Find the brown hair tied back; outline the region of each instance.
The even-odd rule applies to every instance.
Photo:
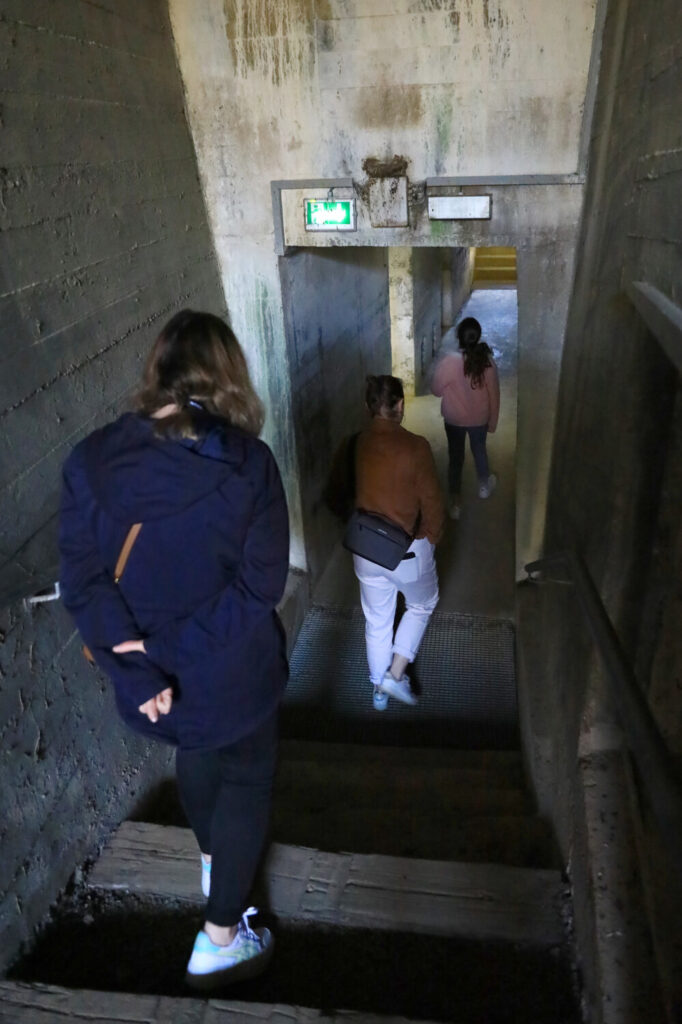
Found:
[[[368,409],[373,417],[379,415],[391,419],[399,419],[397,408],[398,403],[404,399],[403,383],[399,378],[388,375],[367,375],[366,380],[366,391],[365,398]]]
[[[457,325],[457,336],[463,355],[465,375],[471,379],[471,385],[474,390],[483,387],[483,379],[485,370],[492,365],[491,361],[492,351],[486,343],[480,341],[482,331],[480,323],[474,317],[466,317]]]
[[[263,405],[252,387],[244,354],[231,328],[220,318],[212,314],[187,310],[179,312],[168,321],[157,338],[146,362],[141,389],[136,399],[136,409],[144,415],[150,416],[167,404],[178,405],[178,412],[155,421],[155,432],[162,437],[198,437],[201,433],[201,420],[206,413],[219,417],[253,435],[259,435],[264,419]]]

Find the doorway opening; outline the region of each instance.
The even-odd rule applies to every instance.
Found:
[[[488,440],[491,468],[499,478],[498,491],[487,501],[479,501],[470,453],[465,460],[462,515],[458,522],[449,521],[438,551],[442,606],[446,611],[509,619],[513,618],[517,369],[516,250],[430,247],[387,248],[338,245],[297,250],[279,258],[288,349],[306,546],[315,604],[357,607],[360,600],[349,554],[338,544],[339,525],[325,508],[322,497],[332,456],[342,438],[362,428],[364,421],[364,384],[367,373],[392,373],[403,380],[407,397],[406,428],[426,436],[432,447],[443,489],[447,493],[447,448],[439,401],[429,390],[434,365],[447,351],[456,349],[455,326],[464,315],[478,318],[499,370],[501,389],[501,412],[499,430]]]

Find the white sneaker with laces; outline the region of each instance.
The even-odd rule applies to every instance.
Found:
[[[497,485],[497,478],[495,474],[490,474],[486,483],[481,483],[479,487],[479,498],[486,499],[490,497],[495,490]]]
[[[418,699],[411,689],[409,679],[407,675],[403,675],[400,680],[396,680],[387,670],[380,685],[380,690],[385,694],[387,694],[404,703],[413,706],[418,703]]]
[[[203,895],[208,898],[210,894],[211,872],[211,860],[206,861],[203,854],[201,854],[201,887]]]
[[[217,988],[235,981],[253,977],[261,973],[267,966],[274,948],[274,940],[268,928],[251,929],[247,919],[258,912],[255,907],[250,907],[244,913],[237,927],[237,935],[231,944],[223,946],[213,943],[206,932],[202,930],[197,935],[187,968],[186,981],[192,987],[205,990]]]
[[[373,694],[373,706],[375,710],[380,711],[386,710],[388,703],[388,694],[383,692],[379,687],[374,687]]]

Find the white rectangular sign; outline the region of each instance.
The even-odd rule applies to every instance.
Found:
[[[491,219],[491,196],[480,196],[462,195],[460,196],[433,196],[428,198],[428,214],[430,219],[443,220],[476,219]]]

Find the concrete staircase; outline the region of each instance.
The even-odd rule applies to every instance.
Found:
[[[501,247],[477,247],[475,251],[473,278],[474,287],[483,283],[488,285],[495,284],[511,284],[517,282],[516,250],[512,247]]]
[[[290,741],[283,742],[274,805],[273,838],[253,897],[279,940],[272,966],[264,977],[238,985],[211,1001],[196,999],[182,984],[184,966],[201,913],[198,852],[193,836],[185,827],[126,821],[114,834],[86,879],[91,915],[78,908],[72,932],[56,929],[18,975],[45,983],[0,982],[0,1022],[47,1024],[59,1019],[112,1023],[187,1024],[265,1020],[313,1022],[334,1015],[349,1021],[443,1020],[481,1024],[532,1020],[534,1024],[576,1024],[580,1020],[571,990],[565,923],[565,892],[549,830],[536,816],[524,787],[520,755],[515,751],[474,752]],[[114,946],[98,928],[107,915],[116,921]],[[154,918],[154,940],[145,944],[144,918]]]

